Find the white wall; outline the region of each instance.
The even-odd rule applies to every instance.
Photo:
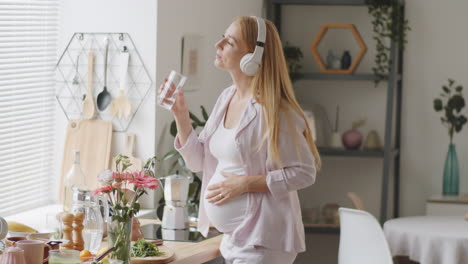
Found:
[[[156,73],[156,43],[157,1],[105,0],[96,1],[88,0],[77,1],[73,0],[64,0],[62,4],[59,55],[62,53],[74,32],[126,32],[130,34],[154,83]],[[155,154],[155,108],[154,85],[153,83],[152,92],[147,96],[129,128],[128,132],[136,134],[135,156],[144,160]],[[67,121],[62,111],[57,107],[56,114],[57,118],[56,133],[57,138],[55,146],[56,176],[60,175],[63,147]],[[123,151],[124,133],[113,132],[111,157]],[[151,202],[146,205],[151,206]]]
[[[468,45],[468,37],[465,33],[468,19],[464,11],[468,9],[468,2],[460,0],[447,1],[425,0],[409,0],[407,4],[407,16],[410,21],[412,29],[408,37],[409,44],[405,54],[403,105],[402,136],[402,196],[402,215],[424,214],[424,205],[426,197],[435,194],[442,194],[442,179],[444,162],[449,143],[449,139],[447,131],[440,122],[440,115],[434,112],[431,101],[441,93],[441,86],[447,84],[447,79],[452,78],[465,87],[464,96],[468,97],[468,53],[465,49]],[[465,127],[455,138],[460,168],[460,193],[468,193],[468,167],[463,163],[468,157],[468,127]]]

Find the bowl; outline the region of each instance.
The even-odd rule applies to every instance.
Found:
[[[51,232],[41,232],[37,233],[23,232],[19,232],[9,231],[9,237],[26,237],[29,239],[34,239],[39,238],[48,239],[51,237],[53,233]]]
[[[28,238],[20,236],[16,236],[14,237],[13,236],[6,238],[5,243],[8,247],[16,246],[15,245],[15,243],[21,240],[25,240]]]

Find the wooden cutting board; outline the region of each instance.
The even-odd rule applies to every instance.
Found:
[[[174,251],[170,248],[163,245],[159,246],[158,247],[160,251],[165,253],[165,255],[164,256],[156,257],[150,257],[140,258],[132,257],[131,259],[131,263],[134,264],[159,264],[168,263],[172,261],[174,259],[175,255]]]
[[[63,187],[62,189],[64,179],[73,162],[73,156],[74,150],[80,150],[80,163],[86,178],[87,185],[93,190],[99,186],[97,178],[98,174],[104,170],[109,168],[112,134],[112,122],[101,120],[70,120],[68,124],[63,155],[62,166],[60,181],[59,197],[62,198]]]
[[[125,137],[126,143],[125,141],[125,146],[123,154],[127,156],[132,164],[133,165],[127,169],[130,171],[139,171],[141,170],[143,165],[141,160],[133,156],[135,138],[135,134],[129,133],[127,133]],[[116,157],[114,157],[111,163],[111,167],[114,172],[116,170],[115,163]]]

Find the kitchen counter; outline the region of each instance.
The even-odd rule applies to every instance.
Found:
[[[215,259],[221,256],[219,249],[220,244],[222,239],[222,234],[199,242],[184,242],[168,241],[164,241],[164,246],[171,248],[175,253],[174,260],[169,263],[174,264],[193,264],[204,263]],[[2,256],[0,252],[0,260]],[[104,240],[103,243],[107,243]]]
[[[175,259],[169,263],[174,264],[188,264],[203,263],[217,258],[221,256],[219,248],[223,235],[219,235],[199,242],[186,242],[164,241],[164,245],[174,250],[175,254]]]
[[[169,263],[180,264],[188,264],[203,263],[217,258],[221,256],[219,248],[223,235],[221,234],[216,236],[202,241],[196,242],[164,241],[164,245],[174,250],[175,254],[175,259]],[[151,219],[139,218],[140,224],[142,227],[149,224],[161,224],[161,221],[158,219]],[[191,226],[196,224],[194,223],[190,223]]]
[[[175,259],[169,263],[176,264],[195,264],[207,262],[215,259],[221,256],[219,248],[222,238],[222,234],[199,242],[188,242],[168,241],[164,241],[164,245],[175,251]],[[37,229],[43,229],[46,225],[46,214],[53,215],[55,213],[60,211],[62,207],[58,205],[51,205],[45,207],[39,208],[10,217],[7,217],[7,220],[14,221],[18,221],[29,225]],[[159,224],[161,223],[159,219],[154,219],[155,215],[154,210],[144,210],[143,208],[137,216],[139,218],[141,226],[148,224]],[[192,227],[196,223],[190,223]],[[148,217],[153,219],[144,219]]]

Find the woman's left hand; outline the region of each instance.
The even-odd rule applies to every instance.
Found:
[[[220,173],[227,179],[223,181],[209,186],[206,188],[210,191],[206,196],[206,200],[207,198],[210,203],[214,203],[216,205],[221,205],[234,198],[246,192],[247,191],[246,176],[240,176],[232,173],[224,172]]]

